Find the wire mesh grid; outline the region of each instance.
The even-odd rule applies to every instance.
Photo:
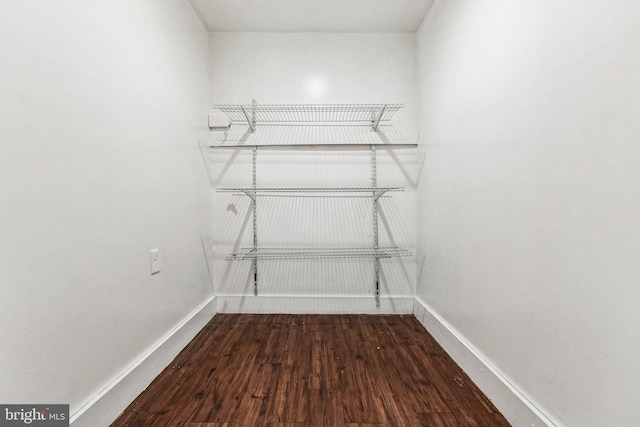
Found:
[[[403,104],[270,104],[258,105],[220,104],[212,107],[228,114],[232,122],[247,122],[247,118],[251,118],[256,123],[282,123],[286,122],[297,123],[339,123],[360,122],[389,121],[396,112],[403,108]]]
[[[227,260],[262,260],[269,259],[273,260],[278,259],[316,259],[339,258],[380,258],[403,257],[412,256],[412,252],[406,249],[398,247],[380,247],[376,249],[372,248],[241,248],[226,257]]]
[[[402,191],[403,187],[336,187],[332,188],[328,187],[271,187],[269,188],[217,188],[216,192],[225,192],[244,193],[248,192],[263,193],[286,193],[290,192],[297,193],[331,193],[354,192],[377,192],[398,191]]]

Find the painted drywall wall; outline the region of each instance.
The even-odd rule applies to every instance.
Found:
[[[275,33],[214,33],[210,34],[211,56],[211,100],[212,104],[249,103],[254,99],[260,104],[385,103],[403,103],[407,106],[395,116],[393,124],[397,134],[389,130],[375,137],[415,143],[415,34]],[[321,197],[261,197],[258,206],[258,246],[332,247],[368,246],[372,244],[372,215],[371,198],[367,195],[353,198],[334,194]],[[259,295],[310,297],[330,296],[369,297],[375,312],[373,259],[285,261],[260,262]],[[344,187],[371,186],[371,153],[366,150],[345,149],[325,152],[309,150],[258,151],[257,185],[280,187]],[[225,261],[224,256],[235,247],[252,247],[251,201],[245,196],[214,192],[214,216],[213,238],[216,250],[215,283],[217,295],[253,296],[251,261]],[[413,249],[415,242],[415,188],[418,171],[414,150],[378,150],[378,186],[404,186],[406,191],[382,197],[381,245],[392,240]],[[327,142],[357,143],[372,139],[372,132],[352,132],[342,128],[325,131],[319,126],[307,131],[286,127],[258,129],[254,138],[270,143]],[[240,152],[226,150],[213,153],[211,173],[213,187],[252,186],[252,153],[248,150]],[[415,291],[415,264],[412,258],[383,261],[382,296],[413,296]],[[227,133],[213,134],[213,143],[232,138],[238,133],[232,129]],[[268,306],[264,310],[291,311],[291,306]],[[297,310],[326,311],[311,304]]]
[[[633,426],[640,417],[636,397],[640,395],[640,345],[638,327],[640,229],[638,225],[640,170],[640,4],[631,1],[529,2],[453,0],[436,1],[417,33],[420,143],[427,160],[419,185],[418,295],[501,372],[519,390],[559,426]]]
[[[187,1],[56,1],[11,0],[0,3],[0,160],[0,389],[0,403],[70,403],[72,415],[206,300],[212,292],[201,240],[210,227],[210,189],[197,138],[205,133],[209,83],[208,34]],[[161,273],[150,275],[150,250],[154,248],[161,248]]]

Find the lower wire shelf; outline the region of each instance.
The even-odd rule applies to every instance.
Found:
[[[241,248],[227,256],[225,260],[273,260],[296,259],[324,259],[347,258],[381,258],[404,257],[412,256],[412,252],[406,249],[393,246],[395,247],[363,248]]]

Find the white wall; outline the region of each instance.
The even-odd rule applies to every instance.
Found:
[[[544,1],[529,2],[456,0],[436,1],[417,34],[420,141],[427,158],[419,189],[418,297],[447,322],[517,388],[560,426],[625,426],[637,424],[640,414],[640,341],[638,335],[640,290],[639,231],[640,143],[640,3],[632,1]]]
[[[402,133],[405,142],[416,143],[415,122],[416,107],[415,78],[415,35],[402,33],[382,34],[308,33],[211,33],[211,99],[214,104],[249,103],[255,98],[260,103],[403,103],[407,105],[394,119],[395,128]],[[371,197],[348,198],[332,196],[319,198],[283,197],[262,197],[258,205],[258,246],[334,246],[368,246],[372,244]],[[329,261],[263,261],[259,267],[259,299],[225,307],[221,298],[220,310],[309,311],[341,311],[334,307],[322,305],[319,297],[309,304],[293,304],[284,299],[270,300],[265,296],[332,297],[366,297],[375,312],[372,259]],[[371,185],[371,154],[365,150],[344,150],[324,152],[297,150],[278,150],[258,153],[258,186],[328,186],[347,187]],[[215,284],[217,295],[253,296],[249,261],[229,262],[222,258],[235,246],[252,246],[252,231],[249,199],[245,196],[234,196],[227,193],[214,193],[214,205],[228,207],[214,210],[214,240],[216,244]],[[414,247],[416,203],[414,190],[417,178],[414,150],[382,151],[378,156],[378,185],[383,186],[404,186],[406,191],[381,200],[388,224],[380,224],[382,242],[392,238],[405,245]],[[218,151],[213,154],[211,174],[213,187],[251,186],[251,152]],[[383,261],[384,282],[381,287],[383,297],[392,295],[410,299],[415,293],[415,264],[413,259]],[[256,137],[271,143],[286,142],[319,142],[315,137],[323,131],[316,128],[311,132],[298,132],[290,127],[274,131],[270,129],[258,129]],[[332,130],[328,138],[334,141],[356,143],[371,139],[371,131],[359,137],[346,132]],[[264,307],[249,306],[264,301]],[[214,140],[224,137],[216,133]]]
[[[0,237],[0,401],[4,403],[70,403],[72,415],[206,300],[212,293],[201,240],[210,227],[210,196],[207,176],[197,142],[206,129],[209,90],[208,35],[187,1],[59,1],[9,0],[0,4]],[[151,277],[149,249],[162,248],[162,272]]]

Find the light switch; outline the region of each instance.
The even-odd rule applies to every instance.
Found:
[[[152,275],[156,274],[160,272],[160,250],[158,249],[153,249],[149,252],[151,252],[151,273]]]

